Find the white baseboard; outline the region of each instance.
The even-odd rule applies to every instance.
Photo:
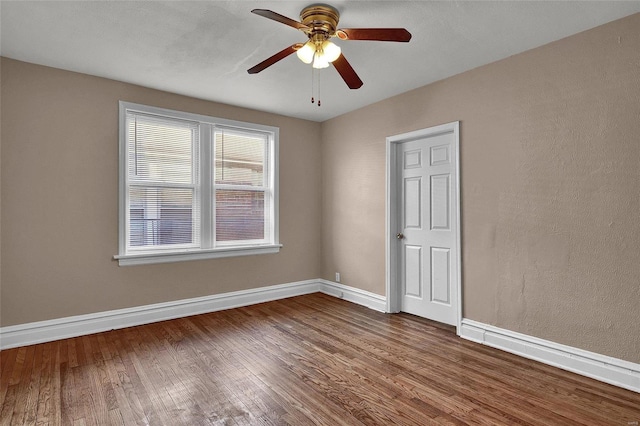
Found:
[[[467,319],[463,319],[460,336],[466,339],[512,353],[607,383],[640,393],[640,364],[630,362],[564,345]]]
[[[320,286],[320,292],[358,304],[380,312],[386,312],[386,297],[363,290],[338,283],[322,279],[319,280]]]
[[[111,330],[222,310],[312,293],[320,291],[321,285],[318,280],[303,281],[188,299],[75,316],[4,327],[0,328],[0,349],[5,349],[57,340]]]
[[[228,309],[318,292],[341,298],[383,312],[387,302],[384,297],[358,289],[323,280],[309,280],[195,298],[75,316],[4,327],[0,328],[0,350],[40,343],[139,325]]]

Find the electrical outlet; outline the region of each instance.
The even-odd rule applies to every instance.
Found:
[[[338,283],[340,283],[341,277],[340,278],[340,274],[341,273],[337,272],[335,274],[335,281]]]

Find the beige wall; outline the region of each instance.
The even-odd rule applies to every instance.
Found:
[[[330,120],[322,124],[323,210],[323,278],[332,280],[336,271],[341,272],[343,283],[384,295],[385,159],[385,137],[452,121],[461,120],[461,202],[464,317],[557,342],[640,363],[640,32],[640,13],[621,20],[430,85]]]
[[[2,58],[1,138],[2,256],[1,286],[2,326],[162,302],[316,278],[320,275],[320,157],[319,123],[310,122],[203,101],[109,80],[19,62]],[[118,251],[118,104],[121,100],[280,127],[280,239],[284,246],[279,254],[155,265],[121,267],[111,258]]]

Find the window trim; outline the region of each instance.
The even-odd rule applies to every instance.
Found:
[[[279,242],[279,177],[278,169],[279,149],[279,128],[275,127],[226,119],[127,102],[119,100],[119,183],[118,188],[119,210],[118,254],[113,256],[120,266],[162,263],[252,255],[278,253],[282,246]],[[266,244],[242,244],[230,245],[224,244],[220,246],[207,248],[160,248],[156,250],[138,251],[127,251],[126,231],[127,227],[126,219],[128,178],[126,140],[126,115],[128,111],[196,122],[200,123],[200,185],[213,174],[212,166],[204,158],[212,158],[213,138],[216,127],[225,127],[253,132],[258,131],[271,135],[269,146],[269,155],[272,160],[266,165],[272,187],[272,226],[270,231],[274,237]],[[201,239],[207,239],[214,224],[211,220],[201,213]],[[211,203],[214,185],[210,183],[211,194],[205,194],[201,191],[201,203]]]

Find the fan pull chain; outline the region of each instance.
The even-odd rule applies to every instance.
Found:
[[[321,106],[320,93],[320,70],[318,70],[317,77],[318,75],[317,80],[318,78],[317,85],[318,101],[317,104],[319,108]]]
[[[319,108],[321,106],[320,93],[320,68],[316,73],[315,68],[311,67],[312,72],[311,75],[311,104],[315,103],[315,99],[314,94],[316,75],[317,77],[317,104]],[[315,57],[315,53],[314,53],[314,59]]]
[[[312,66],[311,71],[312,69],[311,78],[311,102],[312,104],[315,103],[314,94],[314,69]]]

